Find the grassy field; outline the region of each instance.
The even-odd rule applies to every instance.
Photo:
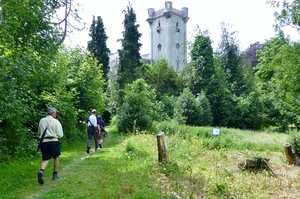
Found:
[[[265,199],[272,198],[300,198],[300,167],[288,165],[284,152],[283,144],[289,141],[290,135],[286,134],[245,131],[231,129],[221,129],[221,135],[217,137],[210,136],[211,128],[207,127],[199,129],[195,128],[186,130],[181,129],[176,133],[165,132],[167,141],[170,164],[158,164],[157,140],[155,134],[140,134],[128,136],[123,136],[117,133],[112,128],[110,134],[104,138],[103,149],[99,151],[86,154],[85,150],[86,144],[85,140],[70,146],[65,146],[62,151],[60,168],[59,173],[62,178],[56,181],[51,180],[53,160],[50,161],[45,171],[45,185],[40,185],[37,181],[37,174],[41,157],[34,157],[30,159],[16,161],[7,165],[0,165],[0,198],[94,198],[175,198],[206,198],[210,199],[235,198]],[[238,164],[245,159],[257,156],[269,158],[269,164],[276,176],[272,176],[269,172],[252,173],[239,170]]]

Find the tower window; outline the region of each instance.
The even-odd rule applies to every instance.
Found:
[[[178,49],[180,48],[180,44],[178,42],[176,45],[177,50]]]
[[[157,45],[158,51],[161,51],[162,45],[160,44]]]
[[[176,32],[180,32],[179,24],[177,20],[176,25]]]
[[[160,21],[158,21],[157,32],[158,33],[162,32],[161,31],[161,26]]]
[[[176,60],[176,70],[179,71],[180,67],[180,61],[178,60]]]

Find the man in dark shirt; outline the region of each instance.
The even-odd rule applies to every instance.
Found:
[[[98,143],[100,147],[101,148],[102,148],[102,144],[103,138],[105,131],[104,133],[105,129],[105,122],[103,121],[101,116],[98,116],[97,118],[97,122],[100,127],[100,135],[98,137]]]

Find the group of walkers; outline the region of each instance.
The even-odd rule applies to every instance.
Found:
[[[90,153],[90,149],[92,145],[92,141],[94,137],[95,147],[95,151],[97,151],[99,147],[102,148],[102,144],[103,138],[105,131],[105,124],[101,116],[96,116],[97,112],[96,109],[92,109],[92,114],[88,117],[86,122],[87,128],[88,139],[87,140],[87,148],[86,152],[89,153]]]
[[[54,170],[52,175],[52,179],[56,180],[60,178],[58,174],[59,161],[59,157],[61,154],[60,144],[58,139],[63,137],[64,134],[61,123],[56,119],[57,111],[54,107],[49,107],[47,110],[47,116],[40,120],[39,125],[38,131],[40,136],[40,144],[37,150],[41,149],[42,157],[42,161],[40,165],[40,169],[38,173],[38,181],[40,184],[44,184],[44,178],[43,180],[44,170],[52,157],[54,160]],[[102,148],[103,137],[105,134],[105,122],[103,121],[101,116],[96,116],[97,112],[96,109],[93,109],[91,115],[87,118],[86,122],[87,132],[87,149],[86,151],[89,155],[92,144],[92,140],[94,139],[95,145],[95,151],[97,151],[99,147]]]

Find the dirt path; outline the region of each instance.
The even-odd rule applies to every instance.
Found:
[[[63,165],[61,163],[59,173],[60,177],[62,178],[58,180],[64,180],[64,176],[70,175],[75,175],[72,171],[77,167],[83,163],[86,159],[92,158],[102,153],[104,149],[101,149],[95,152],[93,148],[88,155],[85,151],[86,147],[82,147],[82,152],[77,153],[80,155],[74,156],[74,160],[70,163]],[[37,185],[37,189],[34,189],[34,193],[30,194],[31,195],[25,196],[23,194],[22,198],[30,199],[39,198],[40,198],[48,192],[51,191],[50,187],[54,187],[56,183],[57,182],[50,179],[46,179],[45,177],[45,184],[41,185]],[[108,132],[108,134],[104,137],[103,141],[103,145],[105,152],[109,152],[110,151],[109,146],[111,142],[112,136],[112,134]],[[61,156],[60,158],[61,160],[60,163],[64,157],[64,156],[68,155],[69,151],[63,151]],[[52,169],[53,160],[51,160],[48,165],[46,169],[48,170]]]

